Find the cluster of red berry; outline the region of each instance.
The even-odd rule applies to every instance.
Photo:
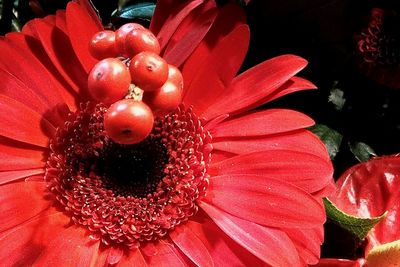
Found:
[[[176,67],[169,64],[160,56],[160,46],[157,39],[151,31],[136,23],[127,23],[115,31],[104,30],[97,33],[93,36],[89,45],[89,50],[92,56],[100,60],[92,69],[88,78],[88,89],[93,99],[110,106],[104,117],[104,127],[107,134],[113,141],[123,144],[133,144],[144,140],[152,130],[155,116],[161,116],[176,108],[181,102],[183,87],[183,78],[181,73]]]

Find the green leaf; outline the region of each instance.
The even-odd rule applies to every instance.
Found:
[[[346,100],[344,97],[344,93],[341,89],[337,88],[337,86],[338,82],[336,80],[333,85],[331,91],[330,89],[330,94],[328,98],[328,101],[332,103],[335,107],[335,109],[340,111],[343,107],[346,101]]]
[[[313,126],[308,129],[318,136],[325,145],[327,148],[330,158],[333,160],[338,152],[342,141],[343,136],[338,132],[332,129],[325,125],[321,124],[317,124]]]
[[[16,16],[13,14],[12,20],[11,23],[11,30],[15,32],[20,32],[21,30],[21,24]]]
[[[124,7],[119,10],[115,10],[112,14],[113,17],[115,17],[132,20],[137,19],[146,20],[150,20],[152,17],[154,12],[155,6],[155,4],[151,2],[139,2],[141,3],[137,3],[130,5]]]
[[[354,143],[349,142],[350,151],[352,152],[357,159],[358,160],[361,162],[365,162],[367,161],[372,157],[377,155],[373,149],[369,146],[366,144],[362,142],[352,142]]]
[[[14,32],[19,32],[21,31],[21,27],[19,21],[15,19],[13,19],[12,22],[11,26],[11,30]]]
[[[342,211],[336,206],[327,198],[323,199],[327,216],[330,219],[335,223],[341,227],[345,229],[356,236],[362,240],[366,237],[369,231],[387,215],[387,211],[381,215],[377,217],[367,218],[363,218],[350,215]]]

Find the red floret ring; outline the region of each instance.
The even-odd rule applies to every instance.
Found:
[[[177,67],[168,64],[160,55],[160,46],[154,34],[140,24],[129,23],[122,26],[117,31],[101,31],[95,34],[89,44],[89,50],[92,56],[100,60],[92,69],[88,77],[88,91],[94,100],[109,106],[104,118],[104,126],[107,134],[114,142],[122,144],[134,144],[143,141],[152,131],[155,116],[163,116],[176,109],[181,104],[183,89],[183,76]]]

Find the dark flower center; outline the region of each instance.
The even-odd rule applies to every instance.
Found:
[[[166,149],[160,139],[150,137],[140,143],[132,145],[120,145],[111,141],[106,143],[101,154],[96,163],[98,174],[102,176],[105,187],[111,189],[115,194],[124,196],[133,195],[139,197],[143,197],[154,192],[158,184],[164,176],[164,168],[168,160],[168,154]]]
[[[208,183],[207,168],[211,151],[211,136],[202,126],[201,122],[190,109],[179,108],[174,112],[162,118],[158,118],[150,136],[140,143],[132,145],[121,145],[113,142],[106,134],[103,127],[103,118],[106,108],[100,104],[94,105],[89,103],[81,106],[80,110],[70,116],[64,127],[57,130],[56,136],[50,143],[51,154],[47,162],[46,180],[50,189],[75,223],[87,227],[92,233],[93,238],[101,239],[105,244],[116,243],[131,246],[138,246],[141,242],[157,240],[165,235],[168,230],[185,221],[197,212],[196,200],[205,193]]]
[[[376,8],[371,11],[371,15],[368,27],[362,33],[359,37],[358,44],[359,52],[365,61],[367,62],[385,66],[400,66],[400,15],[392,11],[388,11]]]

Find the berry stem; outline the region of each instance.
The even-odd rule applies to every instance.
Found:
[[[128,67],[129,67],[131,60],[131,58],[127,57],[129,58],[121,57],[117,57]]]
[[[136,101],[142,101],[144,91],[138,87],[134,84],[130,84],[128,91],[128,93],[125,98],[126,99],[132,99]]]

